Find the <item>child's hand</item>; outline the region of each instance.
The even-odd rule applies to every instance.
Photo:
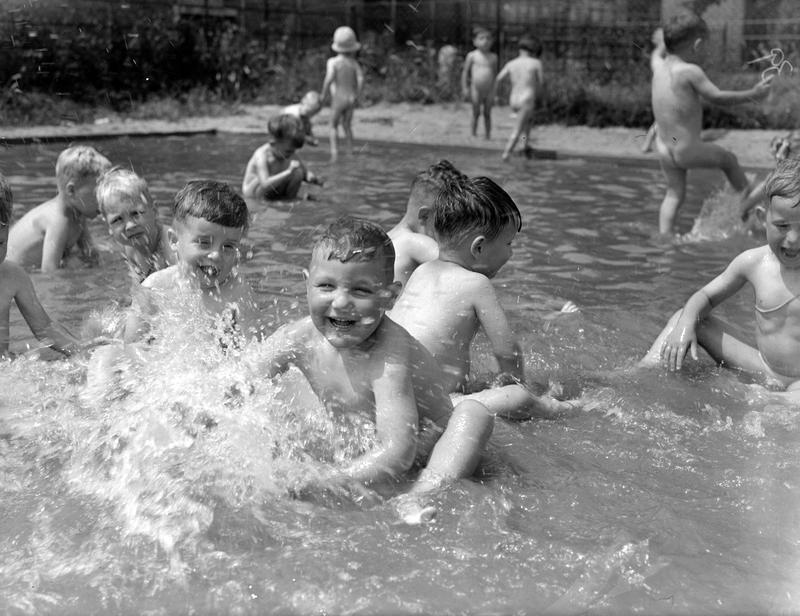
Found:
[[[771,83],[775,75],[768,75],[764,78],[762,78],[754,88],[754,98],[762,98],[768,95],[771,89]]]
[[[323,186],[324,180],[312,172],[307,170],[306,178],[306,182],[316,185]]]
[[[302,167],[302,163],[298,160],[296,159],[292,159],[289,164],[288,169],[291,172],[297,169]]]
[[[663,365],[670,371],[680,370],[688,349],[691,354],[692,359],[698,360],[697,347],[697,338],[694,326],[683,326],[679,321],[663,342],[660,354]]]

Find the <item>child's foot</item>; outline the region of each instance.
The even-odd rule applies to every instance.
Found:
[[[435,507],[429,504],[425,504],[421,497],[409,493],[405,493],[393,499],[395,509],[404,523],[411,525],[418,525],[431,522],[435,519],[437,512]]]

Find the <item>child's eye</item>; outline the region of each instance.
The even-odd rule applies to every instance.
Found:
[[[234,251],[238,250],[238,245],[234,244],[224,244],[222,248],[223,248],[224,251]]]
[[[363,288],[354,288],[353,291],[354,295],[361,296],[368,296],[373,294],[373,290],[370,288],[365,288],[361,287]]]
[[[113,226],[118,224],[122,222],[122,218],[118,216],[116,216],[109,219],[108,224]]]

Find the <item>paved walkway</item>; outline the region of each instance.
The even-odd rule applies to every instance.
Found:
[[[377,141],[417,143],[442,146],[482,148],[499,156],[514,122],[506,106],[493,109],[493,136],[490,141],[469,136],[470,108],[464,103],[425,105],[402,103],[398,104],[381,104],[356,110],[353,128],[356,138]],[[266,133],[266,121],[281,109],[276,106],[242,105],[239,113],[216,117],[191,117],[176,121],[99,119],[91,124],[57,125],[30,127],[0,126],[0,142],[8,145],[41,141],[69,141],[81,139],[99,139],[125,135],[170,135],[209,132]],[[597,157],[641,164],[657,164],[654,154],[642,154],[640,150],[646,129],[614,128],[593,128],[581,126],[542,125],[534,128],[532,145],[539,154],[546,157]],[[731,130],[709,132],[717,143],[734,151],[743,166],[753,168],[772,168],[773,162],[769,149],[770,139],[786,131]],[[315,131],[325,144],[329,109],[325,109],[314,119]]]

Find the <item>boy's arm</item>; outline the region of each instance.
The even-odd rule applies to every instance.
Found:
[[[328,96],[330,87],[334,77],[335,73],[333,58],[332,58],[327,61],[326,68],[326,72],[323,83],[320,93],[320,103],[324,104]]]
[[[77,351],[80,346],[80,341],[61,325],[52,321],[37,298],[31,279],[21,267],[14,267],[14,276],[18,286],[15,301],[20,312],[37,339],[59,352],[69,355]]]
[[[335,483],[337,474],[346,479],[367,485],[396,477],[409,469],[413,463],[416,450],[416,437],[418,422],[418,411],[412,383],[411,367],[398,363],[389,362],[385,366],[381,375],[373,381],[373,391],[375,403],[376,445],[371,451],[353,460],[345,467],[337,471],[331,478]]]
[[[520,347],[514,339],[504,311],[500,304],[491,282],[486,278],[473,293],[475,310],[480,323],[490,342],[501,372],[509,374],[519,381],[524,381],[524,359]]]
[[[769,93],[772,76],[762,79],[752,88],[745,90],[721,90],[709,79],[704,71],[698,65],[690,64],[683,69],[691,85],[700,96],[710,102],[718,105],[735,104],[763,98]]]
[[[681,368],[686,352],[690,351],[693,359],[697,359],[697,346],[696,325],[703,319],[718,305],[733,295],[748,282],[750,269],[755,266],[756,252],[751,250],[741,254],[732,261],[723,272],[691,296],[684,306],[675,326],[665,339],[661,352],[662,361],[669,370],[677,370]]]
[[[462,91],[465,97],[468,96],[469,78],[471,74],[471,66],[473,62],[473,52],[469,52],[466,56],[464,64],[462,71],[461,79],[461,83]]]
[[[357,83],[356,98],[360,97],[363,89],[364,81],[364,75],[363,70],[360,64],[356,62],[356,77]]]
[[[64,224],[54,224],[50,223],[45,231],[43,242],[41,268],[43,272],[53,271],[59,268],[64,255],[68,234],[68,227]]]
[[[495,89],[497,88],[499,83],[508,76],[509,72],[509,63],[506,63],[499,73],[496,76],[494,85]]]

